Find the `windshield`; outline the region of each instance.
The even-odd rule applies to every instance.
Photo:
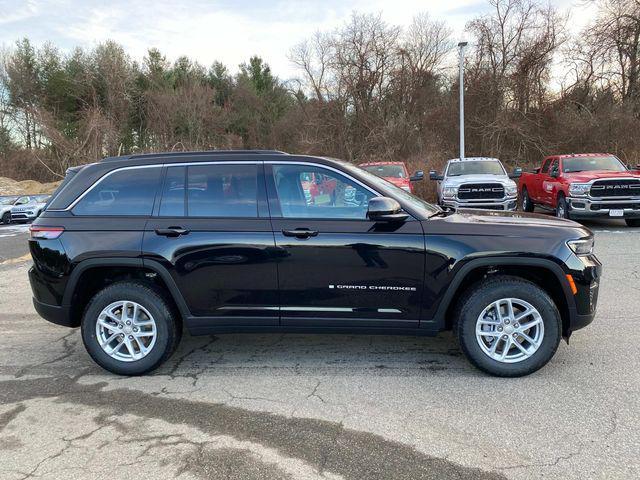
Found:
[[[464,161],[456,161],[449,164],[446,176],[476,175],[480,174],[501,175],[507,175],[499,161],[474,161],[466,160]]]
[[[12,205],[15,201],[18,198],[14,196],[15,197],[4,197],[0,198],[0,205]]]
[[[374,174],[380,177],[393,178],[403,179],[407,177],[407,175],[403,165],[364,165],[360,167],[364,170]]]
[[[621,172],[627,170],[625,166],[614,156],[604,156],[600,157],[579,157],[563,158],[563,172],[568,173],[586,171],[596,171],[600,170]]]
[[[366,178],[375,188],[384,191],[391,191],[399,200],[408,204],[418,210],[426,210],[428,216],[429,215],[440,212],[441,209],[425,201],[418,197],[413,195],[401,188],[396,186],[389,182],[357,166],[338,160],[347,170],[357,171],[357,173]]]

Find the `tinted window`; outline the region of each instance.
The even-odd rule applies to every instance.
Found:
[[[186,167],[170,167],[167,171],[163,188],[163,193],[160,206],[159,216],[185,216],[185,183]]]
[[[205,165],[188,167],[188,215],[194,217],[257,217],[257,164],[235,164],[233,165]]]
[[[552,160],[548,159],[546,160],[545,160],[541,169],[540,173],[547,173],[549,170],[549,166],[551,161]]]
[[[369,199],[375,195],[371,192],[345,177],[332,171],[318,167],[297,165],[275,165],[273,170],[277,193],[283,216],[291,218],[365,219]]]
[[[108,176],[94,186],[79,202],[73,209],[73,213],[77,215],[117,215],[122,216],[151,215],[156,192],[160,180],[161,168],[138,168],[136,169],[127,169],[118,171]]]

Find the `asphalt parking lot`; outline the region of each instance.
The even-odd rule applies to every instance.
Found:
[[[640,479],[640,229],[629,229],[618,221],[588,224],[596,233],[596,252],[605,266],[597,319],[589,328],[575,333],[569,345],[562,343],[553,361],[541,371],[522,379],[499,379],[486,376],[469,366],[448,334],[435,338],[332,335],[229,335],[185,338],[173,358],[151,376],[136,378],[115,377],[99,369],[86,354],[78,331],[48,324],[34,313],[26,274],[28,266],[25,226],[0,226],[0,479],[56,478],[206,478],[449,479],[586,479]]]

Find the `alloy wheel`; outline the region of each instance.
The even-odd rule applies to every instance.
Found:
[[[544,338],[544,323],[542,317],[536,308],[526,301],[515,298],[503,298],[488,305],[479,316],[476,322],[476,339],[483,352],[492,359],[502,363],[515,363],[525,360],[533,355],[540,347]]]
[[[148,310],[141,305],[132,301],[123,300],[112,303],[103,309],[96,320],[96,335],[99,345],[106,354],[119,361],[126,362],[133,362],[141,359],[151,352],[155,344],[157,336],[157,330],[155,320]]]

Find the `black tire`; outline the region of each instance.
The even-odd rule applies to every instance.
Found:
[[[570,217],[568,209],[568,205],[566,201],[566,199],[562,193],[558,197],[556,211],[556,217],[558,218],[569,219]]]
[[[11,222],[11,214],[10,212],[6,212],[2,215],[1,222],[3,224],[10,224]]]
[[[518,377],[531,374],[546,365],[555,354],[562,336],[561,330],[562,326],[561,317],[555,304],[546,292],[535,284],[521,278],[508,276],[498,276],[493,278],[479,282],[465,292],[459,301],[455,313],[456,324],[454,326],[455,335],[465,356],[474,366],[491,375],[502,377]],[[504,363],[492,358],[482,350],[476,337],[476,323],[483,310],[492,303],[503,298],[515,298],[523,300],[535,307],[541,315],[544,327],[544,336],[538,350],[529,357],[516,363]]]
[[[625,219],[625,221],[628,227],[640,227],[640,219],[637,218],[633,219],[627,218],[629,219]]]
[[[166,361],[176,349],[181,337],[182,330],[178,320],[178,314],[172,309],[163,292],[152,285],[133,281],[125,281],[112,284],[95,294],[85,309],[81,323],[81,329],[84,345],[92,359],[104,369],[116,374],[131,376],[144,374],[153,370]],[[110,304],[120,300],[128,300],[136,302],[146,308],[153,317],[156,323],[157,336],[155,344],[147,355],[138,360],[129,362],[121,361],[111,357],[101,348],[96,335],[96,322],[102,310]]]
[[[535,208],[535,206],[531,199],[529,195],[526,187],[524,187],[522,191],[521,197],[521,207],[524,212],[533,212]]]

